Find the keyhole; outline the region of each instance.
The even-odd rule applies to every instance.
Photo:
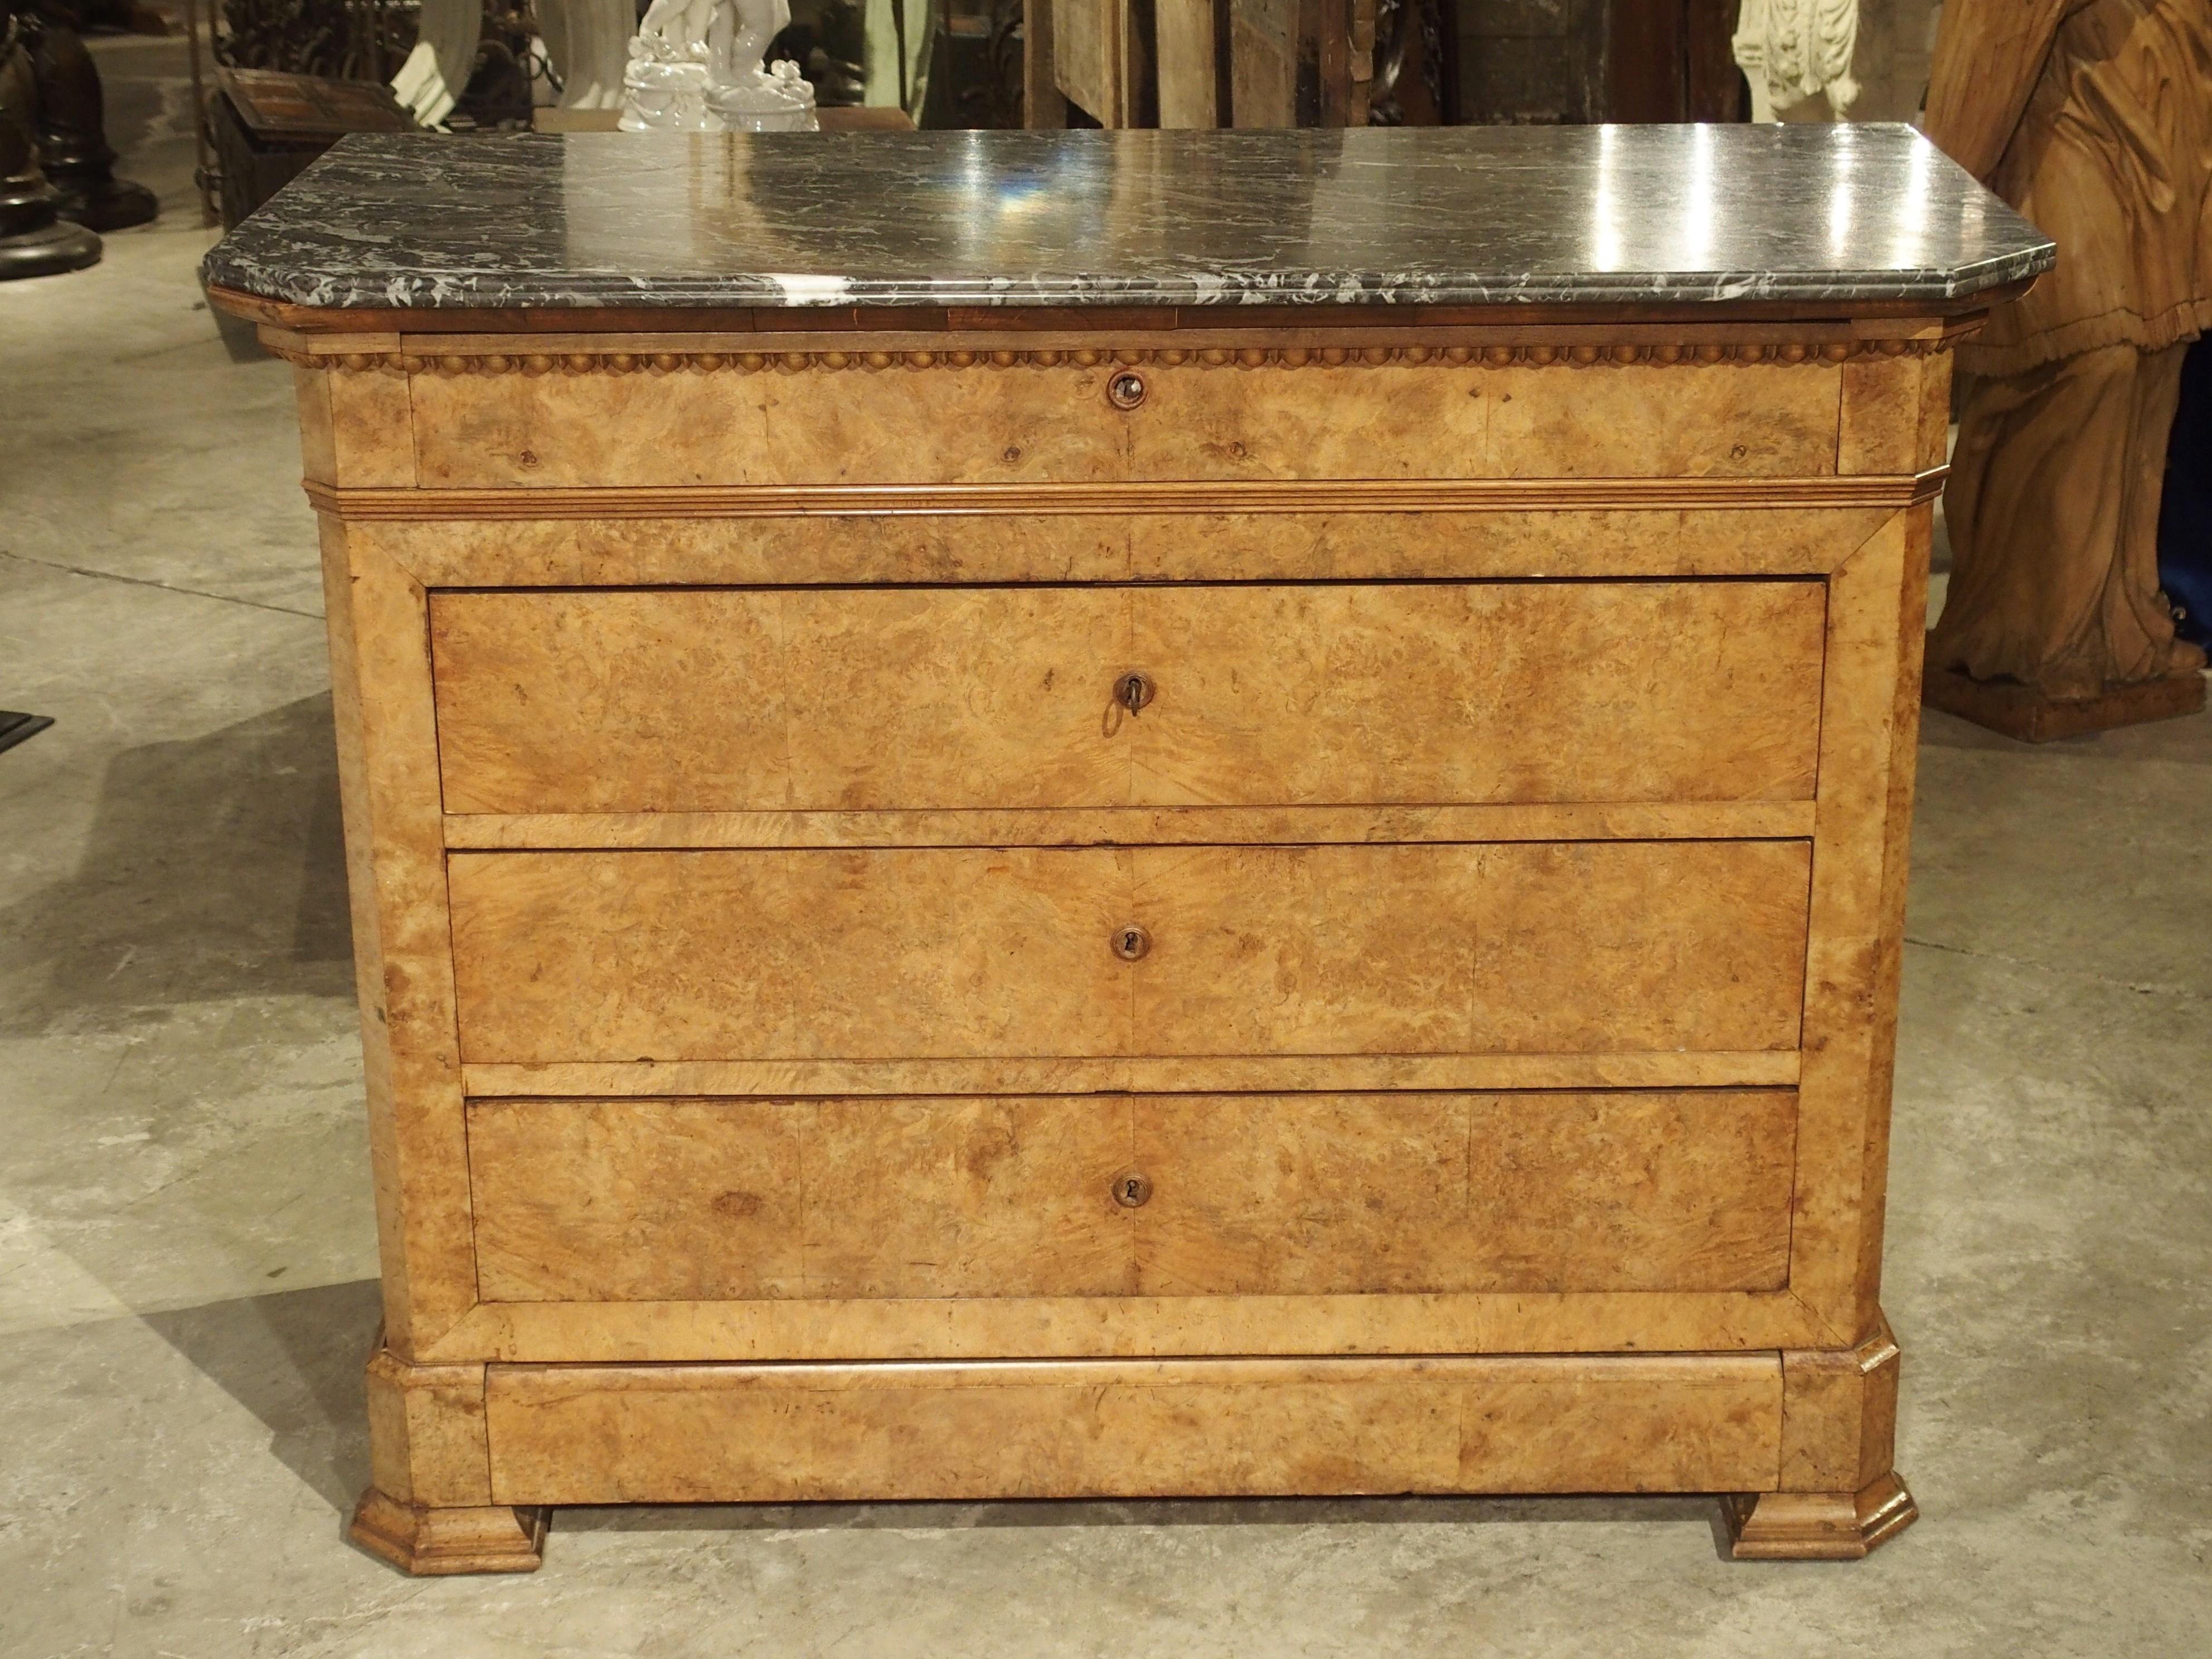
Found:
[[[1154,698],[1156,689],[1149,677],[1139,672],[1132,672],[1124,675],[1116,685],[1116,700],[1133,715],[1137,714]]]
[[[1133,410],[1143,402],[1146,393],[1146,385],[1142,377],[1134,372],[1124,372],[1115,375],[1109,380],[1108,389],[1109,398],[1115,406],[1125,410]]]
[[[1135,961],[1146,955],[1149,949],[1149,936],[1142,927],[1127,926],[1116,933],[1113,940],[1113,947],[1116,955],[1125,961]]]
[[[1115,1201],[1122,1207],[1133,1208],[1142,1206],[1152,1194],[1152,1182],[1142,1172],[1128,1170],[1115,1176],[1111,1190]]]

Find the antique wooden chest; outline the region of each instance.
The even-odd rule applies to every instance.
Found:
[[[1725,1495],[1739,1556],[1858,1556],[1914,1516],[1891,1461],[1898,1354],[1877,1303],[1896,994],[1931,505],[1944,465],[1950,343],[2050,261],[2051,246],[1905,129],[1657,129],[1256,134],[1073,133],[348,141],[210,257],[217,293],[296,366],[308,492],[321,520],[386,1294],[359,1541],[422,1573],[534,1567],[549,1505],[707,1500],[1392,1492],[1684,1492]]]

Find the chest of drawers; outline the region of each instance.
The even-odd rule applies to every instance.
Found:
[[[1913,1517],[1890,1462],[1898,1355],[1877,1304],[1891,1060],[1931,500],[1943,466],[1949,345],[1989,301],[1960,277],[1892,279],[1887,298],[1503,304],[769,306],[581,310],[462,301],[301,302],[259,263],[213,268],[296,369],[309,492],[321,516],[386,1301],[369,1389],[374,1464],[354,1536],[417,1572],[534,1566],[550,1506],[625,1502],[1385,1492],[1687,1492],[1726,1494],[1739,1555],[1858,1556]],[[1899,135],[1936,221],[1972,189]],[[2032,275],[2043,246],[2018,222],[1979,288]]]

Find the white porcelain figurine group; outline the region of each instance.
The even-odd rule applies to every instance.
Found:
[[[772,73],[763,66],[765,48],[790,19],[789,0],[653,0],[629,44],[620,126],[626,131],[818,131],[813,89],[790,62],[779,62]]]

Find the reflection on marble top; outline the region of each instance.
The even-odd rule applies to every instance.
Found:
[[[1907,126],[1808,124],[1276,131],[512,136],[360,135],[348,137],[210,252],[210,283],[318,307],[973,306],[1949,301],[2049,268],[2055,246]]]

